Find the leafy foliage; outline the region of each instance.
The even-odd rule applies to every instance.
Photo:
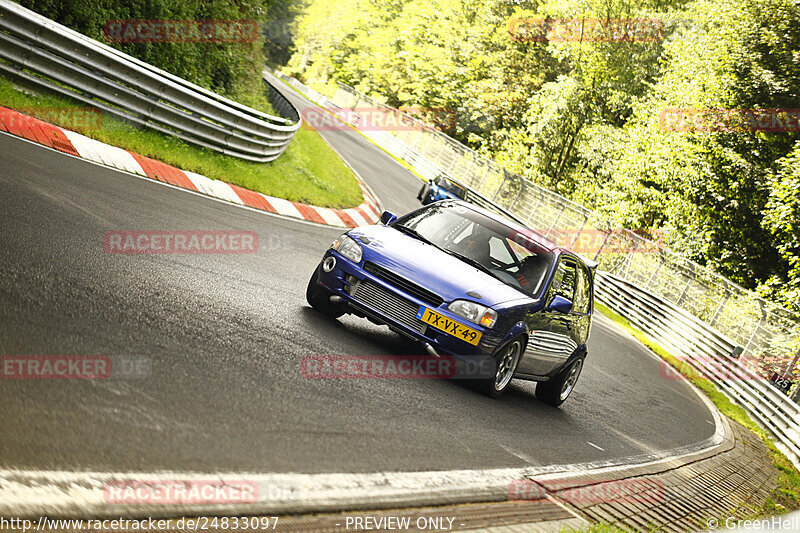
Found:
[[[133,0],[126,2],[111,0],[21,0],[22,5],[82,33],[192,82],[233,98],[248,98],[261,92],[261,72],[264,60],[261,52],[266,43],[262,36],[253,42],[222,43],[192,42],[142,43],[122,43],[106,42],[102,28],[110,20],[234,20],[251,19],[260,23],[263,28],[282,27],[274,22],[286,11],[284,0],[237,0],[233,2],[226,0]]]
[[[800,300],[800,142],[798,142],[793,151],[777,163],[778,171],[770,183],[770,196],[767,202],[763,224],[764,229],[772,233],[782,260],[787,266],[786,270],[777,273],[768,279],[762,288],[765,295],[779,298],[786,306],[796,306]]]
[[[664,114],[671,109],[800,109],[800,7],[795,0],[510,0],[490,3],[471,0],[309,0],[297,18],[293,55],[284,69],[325,91],[341,81],[394,106],[446,107],[457,111],[458,121],[444,131],[529,179],[594,208],[644,235],[658,233],[663,241],[747,287],[782,300],[787,305],[800,309],[800,256],[797,131],[675,131],[664,126]],[[557,22],[574,19],[589,27],[594,19],[612,24],[621,19],[639,19],[657,31],[641,38],[524,39],[512,30],[519,19]]]

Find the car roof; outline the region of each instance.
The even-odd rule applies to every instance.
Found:
[[[465,189],[468,189],[465,185],[455,178],[447,174],[443,173],[442,173],[438,175],[433,179],[438,179],[440,178],[445,179]]]

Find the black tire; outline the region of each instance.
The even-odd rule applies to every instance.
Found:
[[[494,355],[495,361],[495,376],[478,381],[478,385],[482,392],[493,398],[498,398],[506,391],[512,380],[520,359],[524,353],[526,345],[526,338],[519,335],[501,347]],[[499,377],[502,369],[503,377]],[[511,360],[507,360],[510,356]]]
[[[585,356],[577,359],[560,373],[549,381],[536,383],[536,395],[538,399],[552,406],[557,407],[561,405],[570,395],[574,388],[578,380],[582,370]]]
[[[312,276],[307,286],[306,295],[307,302],[316,310],[332,318],[337,318],[345,314],[345,307],[340,304],[335,304],[330,302],[330,298],[331,294],[318,283],[318,269]]]
[[[420,201],[424,202],[423,197],[424,193],[425,194],[427,187],[427,185],[423,185],[419,192],[418,191],[417,199]]]

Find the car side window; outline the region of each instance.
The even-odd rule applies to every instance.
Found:
[[[585,268],[581,267],[577,267],[577,279],[574,304],[574,310],[579,313],[585,314],[589,312],[590,296],[590,289],[589,276]]]
[[[548,298],[548,305],[557,294],[575,303],[575,296],[577,280],[577,272],[575,263],[567,260],[562,259],[559,263],[550,290]]]

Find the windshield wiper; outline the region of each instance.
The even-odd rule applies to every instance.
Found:
[[[416,230],[404,225],[394,225],[393,227],[398,230],[415,238],[421,241],[434,246],[441,249],[441,248],[436,245],[416,231]]]
[[[442,249],[447,253],[461,260],[491,276],[500,281],[506,283],[503,279],[498,276],[490,269],[478,261],[472,258],[451,250]]]

